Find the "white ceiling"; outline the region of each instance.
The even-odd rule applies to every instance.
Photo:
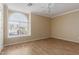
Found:
[[[45,16],[53,18],[51,17],[53,17],[57,15],[61,14],[65,12],[74,10],[75,9],[79,9],[79,3],[52,3],[50,7],[51,7],[51,12],[49,14],[48,9],[48,3],[33,3],[32,6],[29,7],[27,4],[29,3],[9,3],[7,4],[9,9],[18,11],[27,12],[25,13],[31,12],[37,15]]]

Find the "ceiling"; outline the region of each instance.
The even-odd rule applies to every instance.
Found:
[[[79,3],[51,3],[50,8],[50,13],[48,7],[48,3],[32,3],[32,6],[28,6],[28,3],[8,3],[5,5],[7,5],[9,9],[13,10],[20,11],[28,13],[31,12],[37,15],[46,16],[47,17],[51,17],[51,18],[57,15],[61,14],[65,12],[71,11],[77,9],[79,9]]]

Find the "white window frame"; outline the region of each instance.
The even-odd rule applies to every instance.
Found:
[[[28,24],[29,30],[27,36],[26,34],[24,35],[17,35],[9,36],[9,30],[8,33],[8,38],[22,37],[31,36],[31,17],[30,19],[31,15],[29,13],[27,16],[27,14],[20,12],[16,11],[18,12],[14,11],[12,11],[12,13],[20,13],[26,15],[28,19]],[[9,20],[9,15],[8,18]],[[8,20],[8,22],[9,22],[9,21]],[[9,24],[8,23],[8,25],[9,25]]]

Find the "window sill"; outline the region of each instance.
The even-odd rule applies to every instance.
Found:
[[[24,37],[28,37],[32,35],[29,34],[27,35],[20,35],[12,36],[8,36],[8,38],[17,38]]]

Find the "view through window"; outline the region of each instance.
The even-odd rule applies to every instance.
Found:
[[[30,35],[29,34],[29,28],[30,30],[29,25],[29,21],[28,17],[24,14],[23,13],[15,12],[16,13],[12,13],[9,17],[8,22],[8,32],[9,32],[8,36],[11,37],[26,36]]]

